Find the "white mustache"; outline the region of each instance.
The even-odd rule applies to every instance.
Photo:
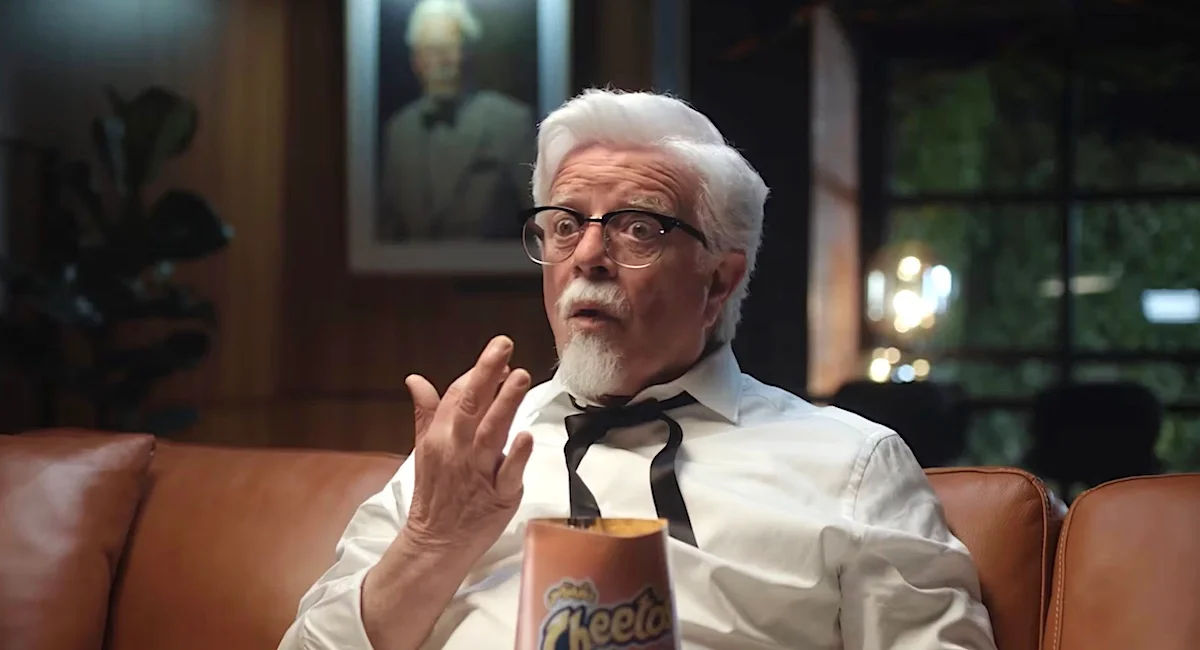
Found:
[[[582,278],[577,278],[570,283],[556,302],[559,317],[564,320],[568,319],[577,304],[581,302],[594,303],[600,305],[614,316],[623,317],[628,314],[630,306],[627,298],[621,289],[614,283],[607,283],[601,284],[590,282]]]

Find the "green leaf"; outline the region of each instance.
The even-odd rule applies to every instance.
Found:
[[[150,242],[150,228],[145,218],[129,218],[120,220],[113,225],[102,245],[87,248],[83,252],[80,267],[81,275],[90,279],[111,278],[121,281],[127,281],[137,277],[145,269],[158,261],[158,253]]]
[[[209,301],[196,299],[186,287],[171,285],[164,291],[155,295],[145,291],[129,291],[119,296],[127,298],[124,302],[113,304],[113,308],[105,312],[109,322],[145,319],[180,320],[195,320],[209,327],[216,327],[217,321],[215,306]]]
[[[124,150],[127,168],[124,186],[128,193],[133,194],[146,184],[154,180],[167,160],[184,152],[190,145],[198,126],[199,116],[196,105],[179,95],[160,87],[151,87],[126,104],[121,114],[125,127]]]
[[[4,282],[12,298],[18,298],[25,302],[37,312],[64,326],[88,328],[100,326],[103,322],[103,315],[86,295],[79,291],[70,272],[60,277],[47,276],[22,267],[4,258],[0,258],[0,281]]]
[[[125,188],[126,161],[124,148],[125,130],[125,124],[119,117],[106,116],[95,118],[92,123],[91,134],[97,157],[117,189],[123,192]]]
[[[181,190],[173,190],[166,193],[156,201],[149,211],[149,224],[150,232],[148,244],[160,260],[194,259],[203,257],[224,247],[232,238],[232,229],[223,223],[204,198],[195,193]]]
[[[99,359],[95,367],[95,375],[101,379],[98,384],[102,386],[101,397],[116,409],[131,413],[136,410],[136,405],[146,398],[155,382],[180,370],[191,369],[207,354],[210,347],[210,337],[206,332],[199,330],[175,331],[159,342],[135,348],[112,351]],[[118,377],[115,381],[106,384],[102,381],[107,377]]]
[[[83,291],[103,316],[104,322],[110,324],[136,317],[138,308],[145,299],[144,293],[137,284],[119,275],[108,273],[84,273],[80,275],[79,283]]]
[[[90,167],[82,161],[77,161],[64,166],[61,177],[64,189],[77,200],[87,216],[98,231],[107,238],[110,231],[110,222],[106,214],[102,200],[95,186]]]

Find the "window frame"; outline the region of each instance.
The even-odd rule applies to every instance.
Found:
[[[1080,139],[1077,127],[1078,99],[1078,73],[1074,55],[1079,40],[1076,31],[1064,32],[1061,66],[1064,81],[1055,124],[1057,177],[1051,189],[1040,191],[993,191],[894,193],[890,184],[891,93],[890,64],[896,60],[915,57],[953,61],[989,58],[993,45],[985,35],[996,30],[982,24],[924,27],[918,36],[912,28],[858,30],[860,105],[860,193],[861,206],[860,253],[861,277],[865,277],[870,261],[885,243],[889,216],[897,209],[938,205],[1006,207],[1038,204],[1053,205],[1059,233],[1060,264],[1056,276],[1062,283],[1064,293],[1059,300],[1056,344],[1047,349],[967,348],[938,351],[938,359],[974,360],[1013,365],[1029,360],[1049,360],[1056,366],[1059,380],[1067,384],[1077,383],[1075,372],[1080,364],[1097,362],[1122,366],[1152,362],[1170,362],[1192,369],[1200,368],[1200,349],[1175,352],[1130,349],[1096,350],[1079,349],[1076,339],[1076,306],[1072,283],[1065,280],[1077,275],[1082,204],[1095,203],[1200,201],[1200,185],[1163,188],[1146,187],[1099,190],[1078,187],[1076,180],[1076,157]],[[1033,398],[968,397],[971,413],[990,410],[1023,411],[1032,408]],[[1200,400],[1164,403],[1165,411],[1175,413],[1200,413]],[[859,346],[865,353],[876,346],[864,313]],[[1007,27],[1019,27],[1021,20]]]

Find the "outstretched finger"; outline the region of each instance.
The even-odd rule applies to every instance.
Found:
[[[523,474],[533,449],[533,439],[531,433],[523,431],[515,437],[497,472],[495,486],[498,493],[503,496],[515,496],[521,492],[523,485]]]
[[[429,429],[440,403],[440,399],[435,388],[430,382],[420,375],[410,375],[405,380],[405,384],[409,391],[414,405],[414,421],[415,425],[414,438],[414,446],[421,443],[420,442]]]
[[[453,408],[454,428],[457,434],[469,440],[474,434],[476,428],[497,394],[497,390],[512,353],[513,345],[512,340],[505,336],[498,336],[491,340],[482,353],[474,366],[448,389],[445,399]]]
[[[477,428],[475,436],[475,447],[484,451],[486,456],[492,458],[503,449],[518,408],[528,391],[531,381],[529,373],[523,369],[515,369],[502,384],[497,395]]]

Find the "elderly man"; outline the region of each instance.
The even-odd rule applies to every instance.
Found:
[[[532,388],[529,372],[508,367],[514,343],[503,336],[491,340],[476,363],[441,396],[419,375],[406,380],[416,408],[416,448],[391,482],[358,509],[337,548],[337,562],[305,595],[282,649],[512,648],[516,624],[524,521],[541,517],[592,516],[668,519],[670,557],[683,647],[717,649],[978,649],[995,647],[974,566],[965,546],[950,533],[924,473],[895,432],[841,410],[815,406],[742,373],[730,348],[759,244],[767,189],[760,177],[705,117],[678,100],[652,94],[587,91],[550,115],[540,127],[533,191],[537,206],[525,214],[526,251],[543,269],[544,303],[561,361],[552,380]],[[573,426],[572,417],[633,412],[619,428]]]
[[[382,241],[453,239],[515,238],[520,232],[511,215],[517,210],[528,206],[529,167],[534,155],[534,116],[530,107],[497,91],[470,88],[464,80],[463,67],[468,45],[479,40],[482,28],[464,0],[419,0],[410,16],[406,38],[411,52],[411,66],[422,86],[422,95],[390,117],[382,128],[383,167],[380,179],[381,199],[376,235]]]

